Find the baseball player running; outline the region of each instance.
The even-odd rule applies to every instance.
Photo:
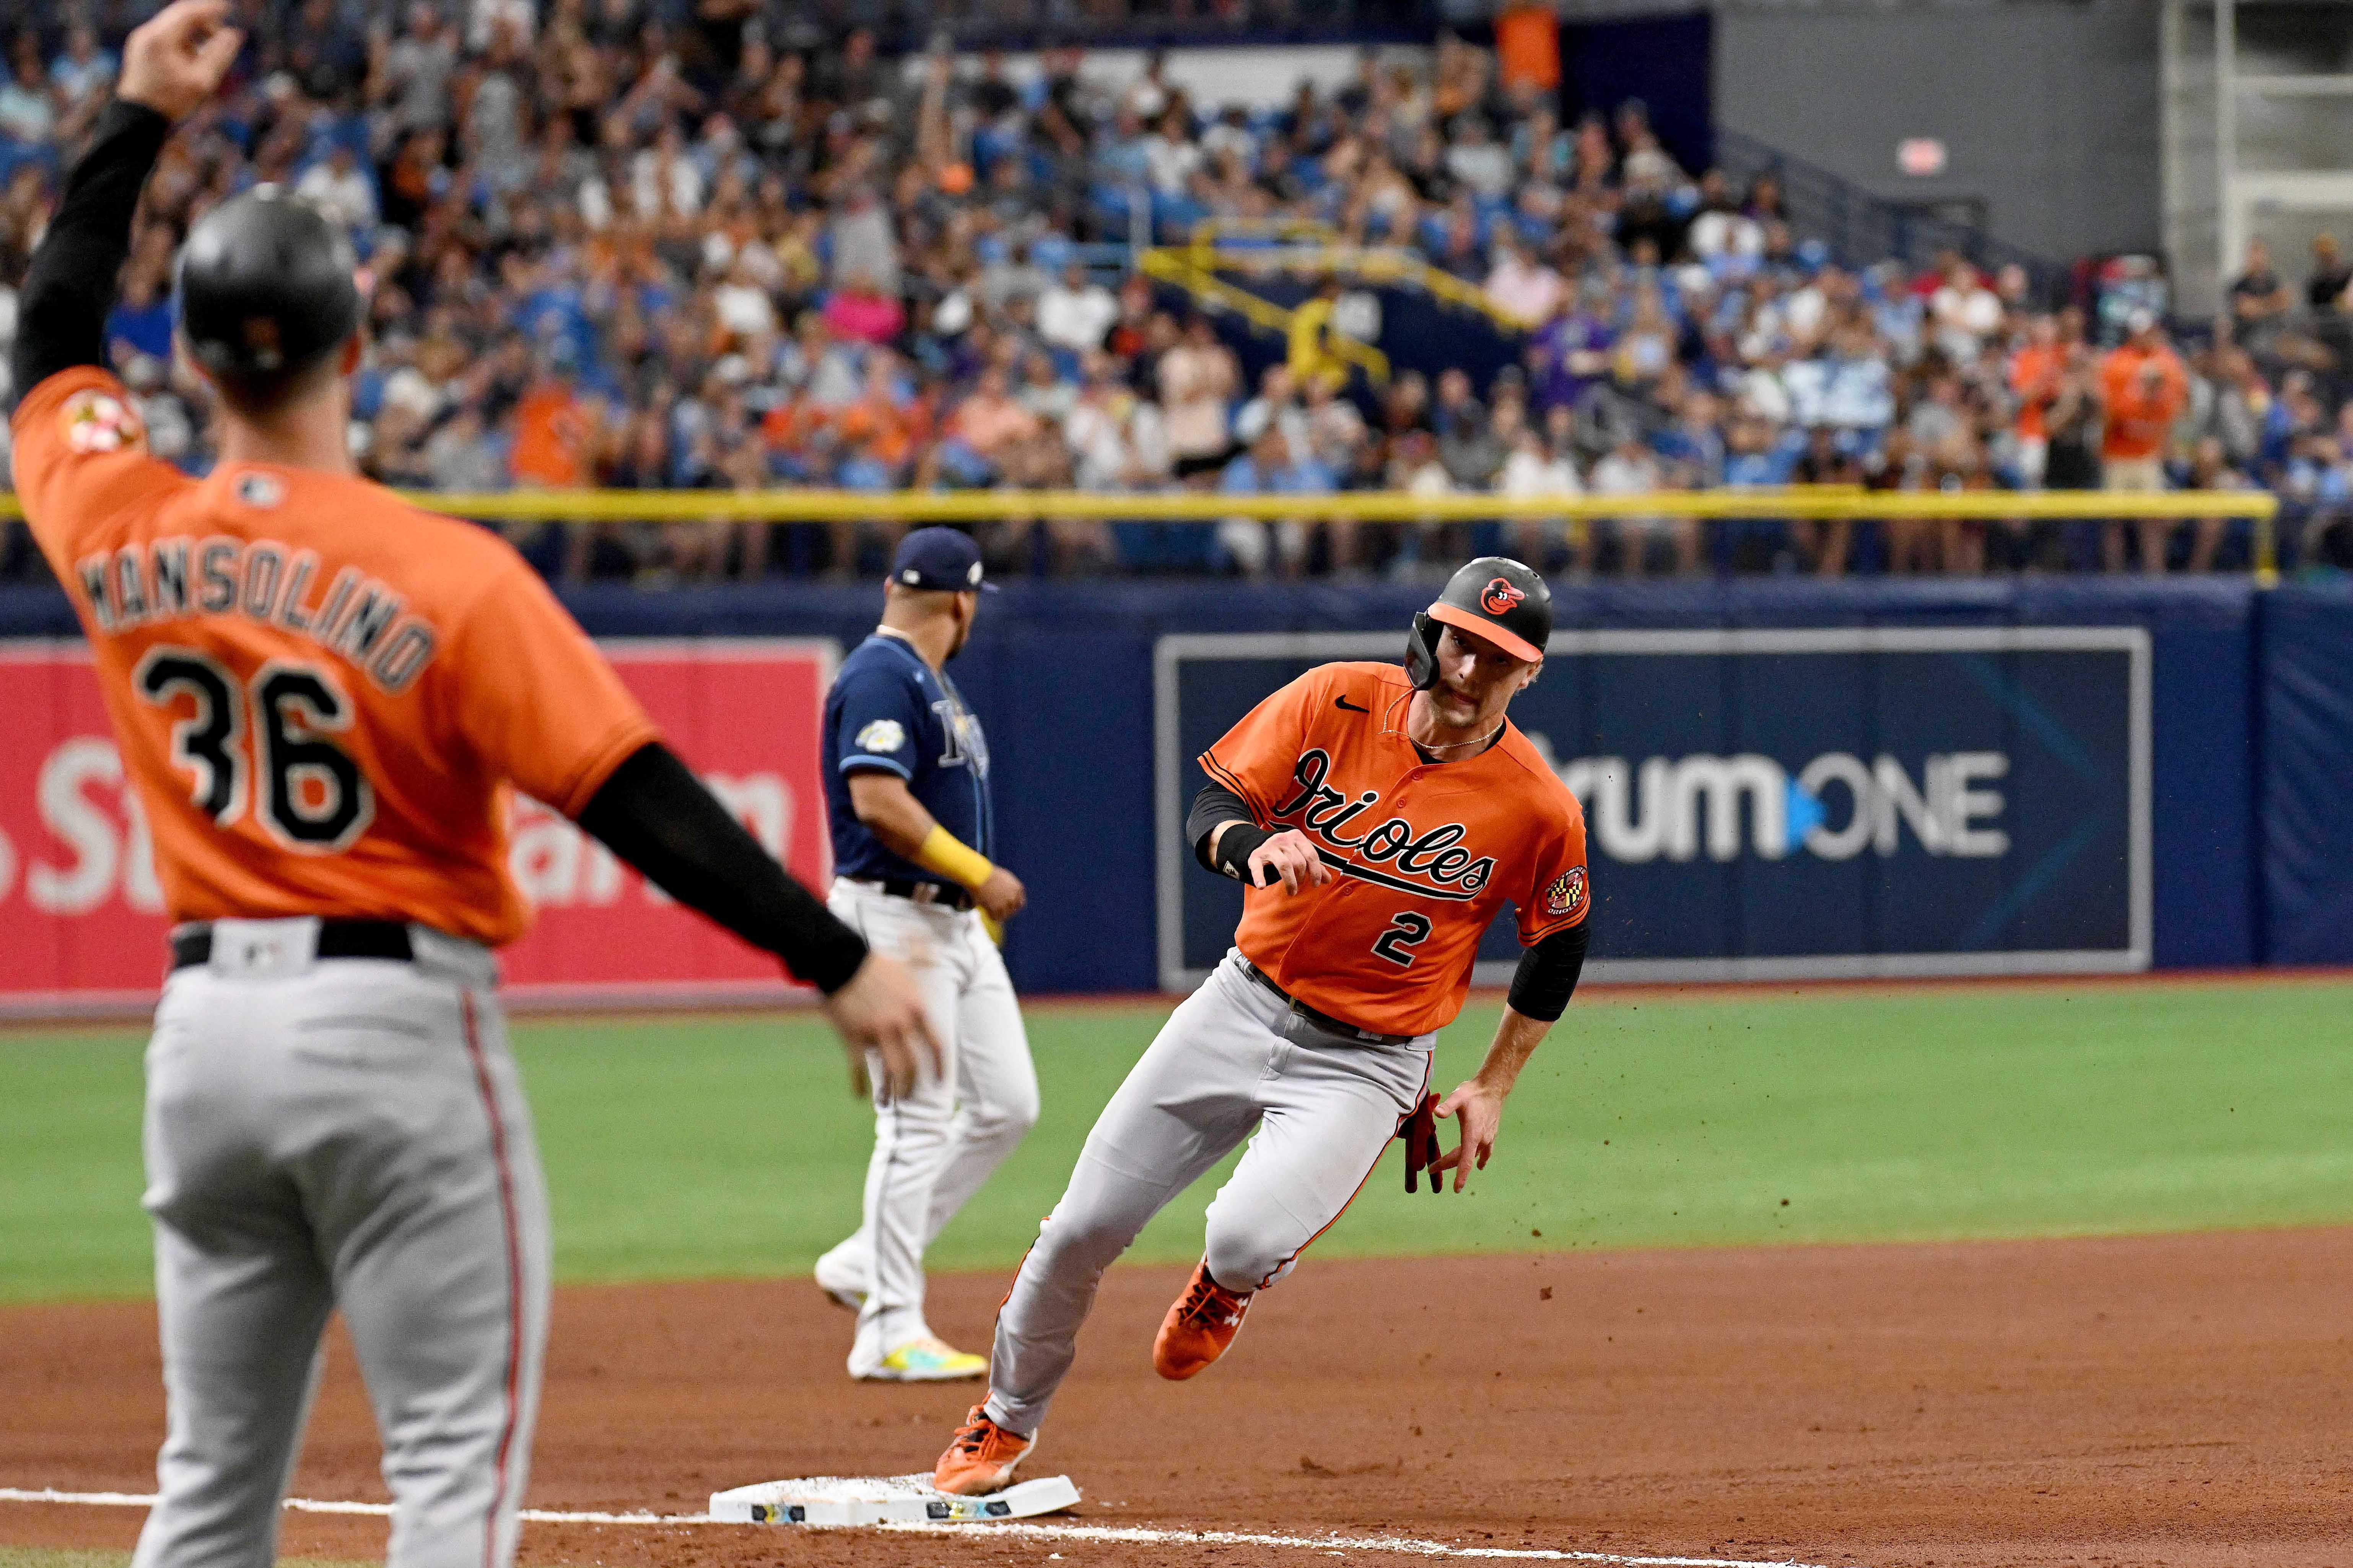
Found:
[[[1201,865],[1249,885],[1234,950],[1171,1017],[1096,1121],[1060,1199],[1018,1270],[997,1320],[988,1393],[935,1466],[934,1485],[964,1495],[1001,1489],[1034,1442],[1103,1274],[1154,1214],[1248,1136],[1249,1149],[1208,1210],[1205,1256],[1155,1338],[1154,1367],[1168,1379],[1192,1378],[1226,1351],[1250,1306],[1343,1211],[1393,1135],[1406,1133],[1409,1190],[1418,1171],[1451,1172],[1456,1192],[1488,1160],[1513,1084],[1571,994],[1585,956],[1589,899],[1579,804],[1505,714],[1512,698],[1537,677],[1551,628],[1550,594],[1539,574],[1515,561],[1490,557],[1466,564],[1413,625],[1404,668],[1369,661],[1318,667],[1264,700],[1199,759],[1208,779],[1186,826]],[[1506,900],[1515,905],[1524,953],[1503,1018],[1479,1071],[1440,1100],[1427,1093],[1434,1037],[1461,1008],[1481,938]],[[1440,1154],[1433,1119],[1456,1118],[1460,1142]]]
[[[857,1062],[871,1054],[892,1090],[912,1090],[931,1042],[913,981],[793,882],[667,749],[617,676],[522,560],[491,532],[417,510],[353,474],[344,438],[362,310],[348,251],[321,216],[266,186],[214,207],[193,226],[177,264],[183,347],[219,396],[220,461],[200,482],[150,457],[123,388],[103,367],[102,328],[142,186],[172,126],[215,89],[241,45],[225,0],[178,0],[129,37],[119,82],[28,269],[13,355],[15,478],[36,537],[76,606],[175,925],[146,1067],[145,1155],[168,1419],[137,1568],[267,1563],[332,1308],[345,1314],[383,1437],[396,1568],[502,1568],[513,1559],[550,1299],[547,1205],[530,1120],[495,1000],[492,952],[529,920],[506,868],[511,787],[559,808],[660,885],[816,984]]]
[[[947,1067],[939,1079],[878,1106],[860,1228],[818,1259],[814,1274],[821,1289],[860,1315],[848,1368],[854,1379],[944,1382],[984,1375],[986,1359],[944,1344],[925,1322],[923,1257],[929,1243],[1027,1133],[1038,1117],[1038,1086],[1017,1001],[992,930],[1024,907],[1022,883],[987,858],[995,847],[987,738],[944,668],[966,643],[986,583],[977,548],[968,535],[942,526],[908,533],[892,559],[881,626],[845,660],[827,700],[823,745],[836,874],[828,906],[878,950],[902,959],[913,971]]]

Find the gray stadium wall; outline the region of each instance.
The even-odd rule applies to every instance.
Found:
[[[2158,250],[2162,239],[2158,6],[2111,0],[2017,0],[2017,4],[1893,6],[1833,3],[1809,6],[1724,6],[1715,16],[1714,106],[1716,122],[1835,173],[1885,199],[1912,202],[1977,196],[1988,203],[1991,235],[2023,250],[2060,261],[2084,254]],[[1895,165],[1897,142],[1915,136],[1942,139],[1950,153],[1947,170],[1936,178],[1905,177]]]

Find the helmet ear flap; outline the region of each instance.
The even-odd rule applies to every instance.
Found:
[[[1428,690],[1436,685],[1439,675],[1437,650],[1440,631],[1439,624],[1425,611],[1416,613],[1412,620],[1405,664],[1410,684],[1416,690]]]

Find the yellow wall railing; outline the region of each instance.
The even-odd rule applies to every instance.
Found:
[[[1268,519],[1335,517],[1399,522],[1440,522],[1520,517],[1609,517],[1669,515],[1754,519],[1899,518],[2037,519],[2274,517],[2277,499],[2263,490],[2129,492],[2049,491],[1886,492],[1828,486],[1512,497],[1474,491],[1421,497],[1388,489],[1311,495],[990,489],[878,492],[774,488],[755,490],[514,489],[492,492],[402,492],[405,499],[422,509],[482,520],[973,521],[1047,516],[1153,521],[1209,521],[1235,516]],[[0,518],[22,516],[16,497],[0,491]]]
[[[404,498],[422,509],[488,521],[848,521],[965,522],[1042,517],[1206,522],[1227,518],[1335,520],[1419,525],[1516,518],[1602,518],[1688,516],[1704,519],[1963,519],[1997,521],[2041,519],[2244,518],[2254,523],[2256,576],[2266,584],[2276,579],[2276,496],[2263,490],[2128,492],[2068,491],[1876,491],[1822,486],[1807,487],[1511,497],[1480,492],[1419,496],[1389,490],[1310,495],[989,489],[880,493],[833,489],[683,490],[510,490],[482,493],[406,492]],[[0,491],[0,519],[22,516],[16,496]]]

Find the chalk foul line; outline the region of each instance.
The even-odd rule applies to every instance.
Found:
[[[1308,1536],[1208,1530],[1195,1531],[1138,1527],[1041,1524],[1009,1521],[972,1525],[886,1524],[873,1527],[885,1531],[931,1533],[978,1531],[991,1538],[1015,1534],[1030,1538],[1118,1543],[1261,1546],[1331,1552],[1355,1552],[1436,1558],[1583,1563],[1606,1568],[1818,1568],[1793,1561],[1628,1554],[1561,1549],[1489,1547],[1401,1537]]]
[[[1224,1531],[1007,1521],[972,1524],[886,1524],[866,1527],[885,1532],[999,1538],[1010,1535],[1034,1540],[1109,1543],[1257,1546],[1326,1552],[1353,1552],[1443,1559],[1579,1563],[1603,1568],[1820,1568],[1796,1561],[1635,1554],[1560,1549],[1481,1546],[1404,1537],[1288,1534]],[[532,1523],[644,1526],[701,1526],[720,1523],[701,1513],[670,1514],[523,1509],[519,1518]],[[0,1487],[0,1501],[105,1507],[153,1507],[157,1495],[106,1491],[85,1492]],[[389,1517],[393,1507],[386,1503],[290,1498],[283,1504],[288,1510],[321,1514]],[[729,1525],[733,1528],[792,1530],[816,1527]]]

